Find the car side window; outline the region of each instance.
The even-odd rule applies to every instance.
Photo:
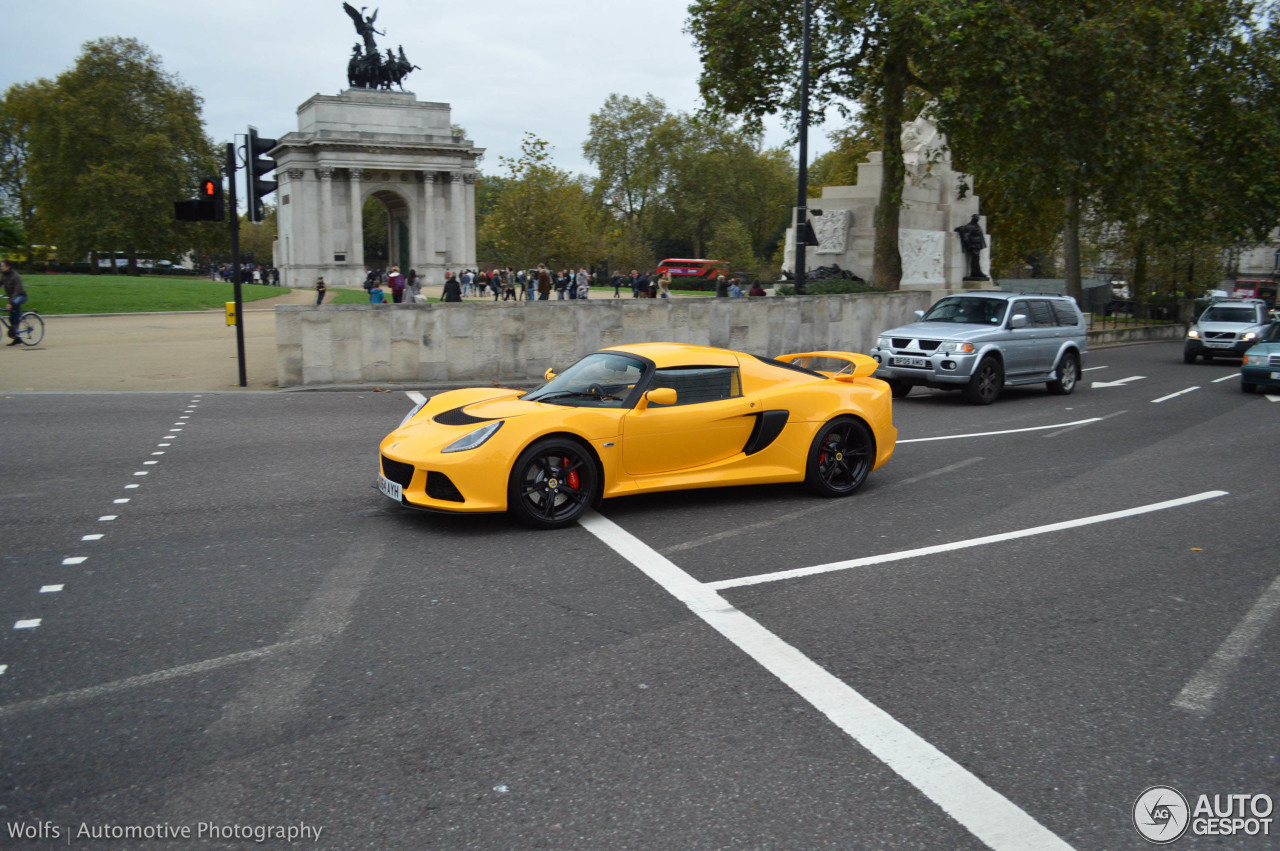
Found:
[[[1041,327],[1054,326],[1058,324],[1049,300],[1036,300],[1030,300],[1028,304],[1030,311],[1029,317],[1032,325]]]
[[[1057,318],[1057,324],[1061,326],[1074,326],[1078,324],[1077,315],[1073,306],[1065,302],[1052,302],[1052,306]]]
[[[723,400],[741,396],[741,383],[738,369],[734,367],[681,367],[655,370],[649,389],[670,388],[677,392],[677,406]],[[651,407],[666,407],[652,403]]]

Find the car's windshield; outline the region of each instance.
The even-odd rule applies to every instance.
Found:
[[[1280,322],[1272,322],[1260,336],[1260,342],[1280,342]]]
[[[938,302],[922,317],[922,321],[947,322],[962,324],[997,325],[1002,321],[1007,303],[999,299],[958,296],[944,298]]]
[[[644,374],[645,366],[642,361],[622,354],[597,352],[582,359],[543,386],[523,396],[526,401],[539,401],[558,405],[615,408],[622,407],[631,391]]]
[[[1257,322],[1257,311],[1251,307],[1226,307],[1218,306],[1207,309],[1199,321],[1233,323],[1250,323]]]

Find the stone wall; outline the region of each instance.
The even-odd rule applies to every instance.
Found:
[[[598,348],[634,342],[665,341],[701,344],[767,355],[826,349],[866,352],[880,332],[914,320],[914,311],[926,309],[932,301],[929,292],[886,293],[779,298],[599,299],[538,302],[476,302],[456,304],[277,306],[276,311],[278,382],[281,387],[388,382],[510,381],[540,379],[549,366],[561,369]]]

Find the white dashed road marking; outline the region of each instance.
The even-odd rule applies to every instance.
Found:
[[[1200,386],[1195,386],[1152,400],[1152,403],[1161,403],[1200,389]]]
[[[45,594],[46,593],[59,593],[66,587],[62,584],[57,584],[55,585],[46,585],[41,587],[39,593]]]
[[[940,807],[948,815],[996,851],[1028,851],[1034,849],[1067,849],[1071,847],[1016,805],[837,678],[732,605],[708,585],[698,581],[644,543],[599,514],[588,511],[580,521],[582,526],[686,605],[696,615],[830,719],[836,725]]]
[[[14,625],[14,629],[33,629],[37,627],[41,624],[41,619],[30,619],[26,620],[19,620]]]

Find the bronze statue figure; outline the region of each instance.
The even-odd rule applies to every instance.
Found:
[[[363,51],[360,43],[355,45],[348,63],[348,83],[349,87],[390,90],[394,83],[404,92],[402,81],[414,69],[421,69],[408,60],[401,45],[398,58],[388,47],[385,60],[377,47],[374,35],[386,35],[374,27],[378,12],[376,8],[372,15],[364,17],[363,13],[367,7],[363,7],[358,11],[345,1],[342,8],[352,20],[363,41]]]
[[[987,247],[987,243],[979,222],[978,214],[973,214],[969,222],[954,229],[959,236],[962,248],[969,263],[969,270],[963,279],[980,281],[991,280],[988,276],[983,273],[981,267],[981,251]]]

